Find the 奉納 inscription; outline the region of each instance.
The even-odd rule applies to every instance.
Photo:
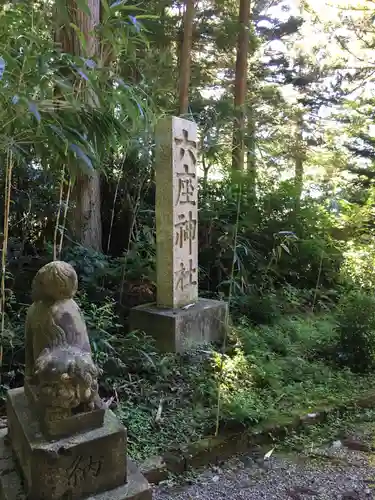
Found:
[[[73,487],[77,487],[83,482],[89,478],[95,477],[94,478],[98,477],[101,471],[102,465],[102,458],[95,458],[91,456],[87,457],[78,456],[74,460],[71,465],[67,470],[67,475],[69,486]]]

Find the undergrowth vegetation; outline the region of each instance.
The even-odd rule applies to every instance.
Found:
[[[31,281],[40,267],[58,257],[74,265],[79,277],[78,301],[86,319],[95,360],[102,369],[100,392],[128,427],[130,452],[137,460],[214,432],[217,426],[257,425],[345,400],[375,386],[375,321],[374,178],[373,97],[357,94],[373,77],[371,66],[345,72],[347,51],[339,48],[336,61],[324,61],[336,36],[333,20],[326,25],[302,18],[305,5],[298,18],[288,14],[289,5],[277,0],[271,15],[265,2],[251,3],[251,29],[245,30],[251,37],[251,61],[241,84],[236,73],[237,32],[242,30],[237,2],[197,2],[191,46],[191,89],[188,99],[189,117],[199,125],[199,164],[203,172],[198,191],[199,295],[229,302],[231,321],[225,346],[208,345],[182,355],[158,353],[153,339],[129,330],[127,320],[131,307],[156,300],[155,166],[155,124],[161,116],[176,114],[179,74],[184,34],[184,10],[180,2],[92,2],[99,17],[92,31],[76,14],[90,7],[84,2],[63,2],[4,2],[0,9],[0,189],[5,203],[0,207],[2,259],[1,290],[0,395],[4,398],[7,389],[24,383],[24,317],[30,301]],[[338,24],[340,34],[348,22],[349,45],[373,47],[373,14],[365,9],[356,31],[345,14]],[[301,53],[304,23],[317,30],[319,46],[309,43],[311,53]],[[241,121],[233,104],[233,87],[245,88],[251,82],[241,105]],[[241,125],[242,161],[236,163],[235,139]],[[322,121],[321,106],[338,114]],[[58,38],[60,27],[74,42]],[[270,40],[286,50],[272,52]],[[285,97],[292,87],[296,95],[294,102]],[[346,99],[356,90],[356,103]],[[86,53],[85,40],[95,53]]]
[[[375,387],[375,379],[367,375],[355,375],[348,369],[338,365],[335,356],[339,340],[333,316],[323,316],[318,318],[296,317],[282,320],[272,327],[266,326],[251,327],[246,320],[232,330],[230,345],[222,360],[222,354],[207,347],[183,356],[170,355],[162,356],[149,350],[150,356],[141,356],[142,370],[125,371],[117,384],[113,378],[116,388],[116,396],[119,400],[117,411],[128,428],[131,454],[139,460],[161,451],[194,441],[214,432],[216,415],[217,391],[220,386],[221,399],[220,426],[224,428],[241,424],[252,427],[266,423],[282,423],[286,417],[308,413],[317,409],[345,402]]]
[[[219,389],[221,394],[220,427],[282,422],[285,417],[307,413],[321,407],[329,406],[347,401],[363,392],[375,387],[375,381],[372,376],[355,374],[347,367],[343,367],[341,358],[336,357],[340,347],[340,335],[333,315],[323,315],[318,317],[306,316],[283,318],[273,325],[251,326],[245,318],[231,330],[228,348],[224,355],[209,345],[183,355],[161,354],[154,348],[152,340],[134,334],[124,336],[120,330],[113,336],[108,336],[97,360],[105,371],[101,386],[103,395],[112,398],[116,412],[128,428],[130,454],[139,460],[174,447],[194,441],[214,432]],[[94,351],[97,344],[93,338]]]
[[[153,340],[138,332],[129,332],[126,323],[129,307],[155,299],[155,238],[153,225],[147,233],[145,221],[139,238],[124,255],[114,257],[78,246],[66,246],[61,257],[73,265],[78,272],[80,283],[77,299],[83,311],[89,331],[95,359],[102,369],[101,394],[111,405],[128,428],[130,454],[139,460],[166,449],[196,440],[215,431],[219,395],[219,428],[237,425],[256,426],[270,421],[277,422],[291,415],[308,412],[320,406],[345,401],[375,385],[373,374],[375,350],[374,300],[363,283],[370,276],[364,271],[361,284],[351,271],[354,261],[346,260],[339,243],[331,240],[328,229],[329,217],[325,219],[328,226],[321,230],[313,208],[305,208],[314,222],[287,220],[285,208],[265,212],[255,225],[253,207],[247,207],[240,216],[241,231],[235,247],[231,246],[236,223],[235,205],[219,196],[213,200],[202,200],[200,272],[201,295],[227,299],[232,280],[230,307],[232,319],[225,351],[219,346],[206,346],[183,355],[158,353]],[[51,258],[51,247],[30,255],[20,252],[15,239],[8,260],[8,292],[6,326],[3,338],[4,353],[1,386],[3,390],[23,382],[23,328],[31,281],[36,271]],[[231,264],[234,260],[234,270],[231,276]]]
[[[196,440],[215,431],[219,395],[219,425],[223,428],[239,425],[255,426],[271,421],[276,423],[291,415],[310,412],[318,407],[344,401],[375,386],[373,375],[375,348],[374,300],[363,283],[370,276],[365,271],[359,284],[350,272],[354,261],[346,260],[338,242],[332,242],[326,229],[320,233],[319,225],[287,222],[280,216],[288,212],[274,209],[260,218],[257,226],[247,224],[253,208],[247,208],[241,216],[241,234],[234,249],[230,247],[236,222],[234,205],[218,196],[217,203],[202,200],[201,271],[201,294],[217,298],[228,298],[230,280],[233,286],[230,304],[232,320],[225,351],[219,346],[206,346],[183,355],[158,353],[153,340],[138,332],[129,332],[125,325],[129,307],[155,299],[155,246],[154,227],[147,233],[144,225],[143,234],[124,256],[114,257],[78,246],[67,246],[61,257],[76,267],[80,282],[77,298],[85,316],[95,359],[102,369],[101,393],[129,429],[129,453],[139,460],[169,448]],[[51,258],[51,248],[30,256],[17,254],[17,243],[13,242],[14,251],[9,256],[7,319],[3,338],[4,354],[1,386],[3,390],[23,382],[23,328],[31,281],[37,269]],[[229,270],[234,258],[234,276]],[[283,231],[287,223],[294,231]]]

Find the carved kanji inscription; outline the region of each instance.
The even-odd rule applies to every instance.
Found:
[[[87,457],[77,456],[73,461],[71,465],[67,470],[67,474],[68,482],[71,487],[76,487],[83,482],[91,477],[98,477],[101,471],[102,465],[102,460],[91,456]]]
[[[196,236],[197,220],[193,216],[193,211],[190,210],[187,217],[184,213],[177,215],[177,221],[175,225],[176,232],[175,233],[175,245],[182,249],[186,243],[188,245],[189,255],[192,255],[193,249],[193,244],[196,240]]]
[[[164,307],[180,307],[196,301],[198,297],[198,214],[197,208],[198,192],[197,164],[198,160],[197,149],[197,128],[195,123],[181,118],[166,118],[159,126],[157,131],[156,166],[156,218],[157,240],[157,304]]]
[[[195,266],[194,268],[193,260],[189,258],[189,262],[187,268],[183,262],[180,263],[180,268],[176,272],[177,278],[176,285],[176,289],[183,291],[188,287],[192,285],[197,285],[196,276],[197,270]]]

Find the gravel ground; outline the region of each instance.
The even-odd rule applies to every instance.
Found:
[[[185,480],[184,484],[174,485],[171,481],[154,488],[153,500],[186,500],[190,499],[209,500],[224,500],[235,499],[258,500],[262,499],[271,500],[337,500],[364,500],[375,499],[375,454],[371,452],[365,439],[361,440],[356,436],[346,440],[333,442],[325,447],[306,450],[302,453],[274,454],[264,461],[264,453],[256,455],[252,454],[234,458],[221,466],[212,468]]]

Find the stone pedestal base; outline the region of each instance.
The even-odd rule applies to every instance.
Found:
[[[45,436],[49,439],[56,439],[72,435],[78,433],[99,428],[104,424],[105,409],[96,409],[92,411],[81,412],[74,415],[71,409],[53,408],[46,408],[39,402],[37,386],[28,384],[25,380],[24,388],[25,394],[34,414],[38,416],[41,429]]]
[[[157,347],[164,352],[183,352],[195,346],[205,343],[220,341],[224,338],[225,330],[225,320],[227,305],[225,302],[200,298],[194,305],[186,308],[170,309],[159,308],[154,304],[141,305],[131,309],[129,319],[129,325],[131,330],[140,330],[156,339]]]
[[[6,435],[8,430],[2,429],[0,432],[0,500],[28,500],[28,498],[19,471],[18,465],[14,459],[11,447],[8,442]],[[113,489],[98,494],[94,494],[88,497],[87,500],[152,500],[152,495],[151,490],[147,481],[132,461],[128,460],[127,467],[127,483]],[[45,497],[39,496],[40,499]]]
[[[105,411],[103,426],[54,441],[44,439],[39,422],[25,394],[24,387],[8,391],[7,403],[8,435],[14,457],[24,488],[28,500],[79,500],[86,497],[112,498],[109,491],[120,491],[113,495],[117,498],[128,498],[147,499],[151,496],[126,496],[124,492],[129,490],[130,480],[127,476],[126,441],[126,429],[109,409]],[[4,479],[0,478],[4,490]],[[138,474],[133,471],[133,476]]]

